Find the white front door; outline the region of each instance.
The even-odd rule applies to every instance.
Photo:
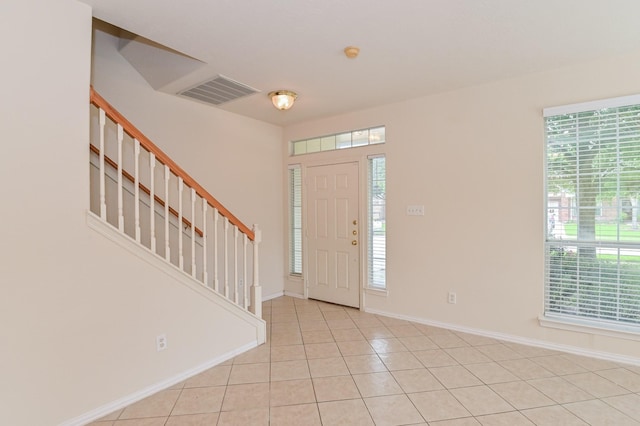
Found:
[[[307,208],[308,297],[324,301],[355,307],[359,307],[360,303],[359,263],[360,241],[358,200],[359,182],[358,163],[344,163],[311,167],[307,168],[306,190]]]

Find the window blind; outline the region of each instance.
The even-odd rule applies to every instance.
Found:
[[[638,222],[638,203],[640,193],[640,98],[626,97],[575,106],[553,108],[545,111],[546,159],[546,174],[545,305],[545,316],[573,320],[577,319],[613,329],[640,326],[640,226]]]
[[[369,157],[368,208],[368,287],[373,288],[382,289],[386,289],[386,161],[384,156],[374,156]]]
[[[301,169],[299,165],[289,167],[289,222],[290,226],[289,233],[289,273],[292,275],[302,275],[302,184]]]

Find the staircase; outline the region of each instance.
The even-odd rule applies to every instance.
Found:
[[[91,210],[96,219],[108,224],[138,246],[197,282],[205,289],[246,311],[250,315],[261,318],[261,288],[258,275],[260,232],[256,224],[249,228],[227,209],[97,93],[91,87]]]

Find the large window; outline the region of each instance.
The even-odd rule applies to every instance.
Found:
[[[354,148],[369,145],[385,143],[385,127],[381,126],[373,128],[356,130],[348,132],[301,140],[291,142],[290,147],[290,154],[293,156],[320,152]]]
[[[638,221],[638,202],[640,198],[640,97],[624,97],[598,102],[545,109],[544,113],[546,136],[546,237],[545,316],[563,321],[583,323],[600,327],[638,332],[640,328],[640,227]]]
[[[299,165],[293,165],[289,167],[289,273],[292,275],[302,275],[302,186],[301,169]]]
[[[371,156],[369,160],[368,205],[368,287],[378,289],[386,289],[386,162],[384,156]]]

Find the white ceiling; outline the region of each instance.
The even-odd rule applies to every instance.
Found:
[[[211,71],[258,89],[263,92],[228,103],[220,108],[279,125],[290,124],[505,78],[556,68],[640,49],[640,1],[634,0],[225,0],[80,0],[93,7],[95,17],[205,62]],[[292,110],[281,112],[272,107],[266,93],[278,89],[294,90],[300,95]],[[361,52],[357,59],[346,59],[342,49],[349,45],[360,46]]]

